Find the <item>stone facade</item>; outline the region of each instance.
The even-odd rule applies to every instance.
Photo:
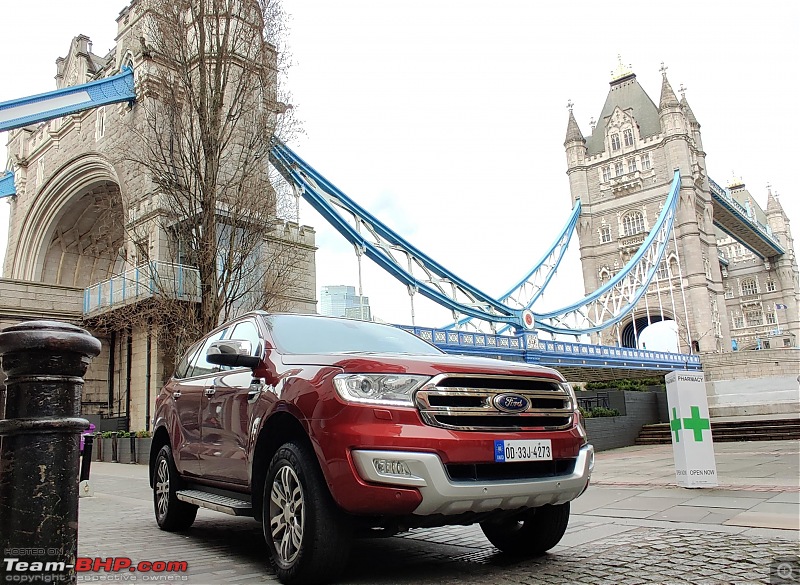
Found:
[[[594,336],[595,343],[636,347],[640,332],[653,321],[674,320],[678,324],[679,350],[686,353],[729,352],[733,348],[798,346],[800,332],[798,267],[788,220],[776,197],[769,193],[767,211],[762,211],[742,185],[733,185],[729,193],[741,204],[746,200],[753,217],[769,227],[786,252],[782,255],[759,259],[713,225],[713,203],[699,124],[685,97],[677,98],[662,67],[663,81],[658,105],[651,100],[630,70],[620,66],[610,85],[610,91],[598,122],[592,124],[592,134],[585,139],[570,108],[565,146],[572,201],[580,199],[582,206],[578,228],[585,291],[592,293],[613,277],[635,254],[659,216],[676,169],[680,175],[680,189],[673,236],[649,293],[619,325]]]
[[[12,200],[9,238],[4,267],[5,279],[0,281],[0,325],[6,326],[24,319],[55,318],[79,323],[84,322],[84,290],[149,261],[174,262],[168,253],[170,237],[157,219],[165,203],[155,190],[153,180],[129,159],[133,142],[146,134],[145,105],[153,96],[149,81],[154,68],[163,65],[151,57],[145,37],[147,19],[159,17],[143,9],[143,2],[133,0],[118,16],[117,46],[106,55],[94,55],[89,37],[75,36],[65,57],[57,59],[57,88],[67,87],[117,74],[123,65],[133,67],[138,101],[101,107],[12,131],[8,139],[8,168],[14,171],[17,194]],[[87,372],[84,396],[84,413],[126,418],[133,430],[146,428],[159,388],[172,371],[171,361],[155,332],[134,323],[115,331],[95,331],[104,347]],[[284,221],[267,237],[263,247],[266,255],[275,250],[295,250],[299,259],[289,270],[290,286],[280,292],[280,309],[313,313],[316,309],[315,231],[311,228]]]

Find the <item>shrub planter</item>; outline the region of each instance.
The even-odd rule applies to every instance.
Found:
[[[589,442],[593,444],[596,450],[600,451],[634,445],[643,425],[661,422],[661,411],[660,404],[662,397],[660,392],[623,391],[624,397],[625,416],[619,416],[588,418],[584,419],[585,428],[588,436]]]
[[[137,463],[142,464],[149,464],[149,460],[152,443],[152,437],[147,438],[136,438],[136,457]]]

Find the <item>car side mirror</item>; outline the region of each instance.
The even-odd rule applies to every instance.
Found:
[[[259,357],[252,355],[252,345],[250,341],[233,339],[229,340],[221,340],[212,342],[206,353],[206,358],[209,363],[232,367],[242,367],[255,368],[261,361]]]

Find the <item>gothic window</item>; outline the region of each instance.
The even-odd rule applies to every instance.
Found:
[[[742,281],[741,284],[741,288],[742,296],[752,296],[758,294],[758,290],[757,285],[755,279],[750,278]]]
[[[609,166],[604,166],[602,169],[603,182],[607,182],[610,180],[611,176],[610,171],[611,171]]]
[[[633,138],[633,134],[632,129],[625,129],[623,133],[624,142],[625,146],[633,146],[634,141]]]
[[[602,225],[600,229],[600,237],[601,243],[607,243],[611,241],[611,231],[610,226],[606,225]]]
[[[669,279],[669,271],[667,262],[663,261],[659,264],[656,275],[659,280],[665,280]]]
[[[776,324],[776,316],[774,312],[768,312],[766,315],[766,320],[767,324],[773,325]]]
[[[630,158],[628,159],[627,160],[627,164],[628,172],[631,173],[636,171],[637,169],[636,159],[634,158]]]
[[[104,137],[105,129],[105,107],[99,107],[96,112],[96,140]]]
[[[767,292],[773,292],[776,290],[776,286],[774,281],[770,279],[771,280],[767,280],[766,284],[766,288]]]
[[[744,327],[744,320],[742,316],[738,315],[734,316],[734,328],[740,328]]]
[[[733,290],[730,286],[726,286],[724,295],[725,299],[730,299],[734,298],[734,294]]]
[[[599,277],[599,285],[601,286],[608,282],[611,278],[611,274],[609,270],[605,267],[600,270]]]
[[[641,233],[645,231],[644,217],[642,213],[637,211],[633,211],[625,215],[622,220],[624,236],[632,236]]]
[[[620,176],[624,174],[624,170],[623,163],[620,161],[615,163],[615,174],[616,176]]]
[[[642,170],[649,170],[651,167],[650,153],[647,153],[642,155],[641,160],[642,166]]]
[[[616,151],[620,149],[620,143],[619,134],[615,133],[611,135],[611,146],[613,151]]]
[[[760,308],[752,311],[747,311],[745,315],[746,317],[746,321],[748,326],[758,326],[763,324],[763,314]]]

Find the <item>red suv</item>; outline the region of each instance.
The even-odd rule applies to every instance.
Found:
[[[500,550],[517,555],[539,555],[557,544],[567,528],[570,502],[587,488],[595,456],[581,425],[574,393],[558,371],[528,364],[447,354],[400,328],[368,322],[318,316],[255,312],[215,329],[189,350],[156,400],[150,474],[157,524],[164,530],[188,529],[200,506],[235,515],[251,515],[261,522],[274,569],[283,583],[331,581],[345,567],[352,537],[365,534],[391,534],[414,528],[479,522],[487,538]]]

